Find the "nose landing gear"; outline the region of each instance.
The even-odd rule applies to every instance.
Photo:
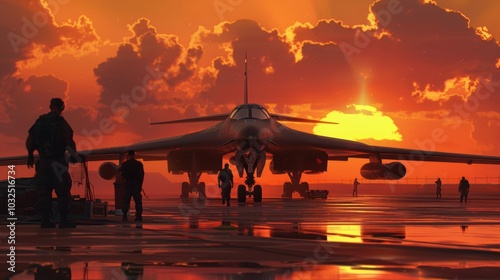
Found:
[[[246,202],[247,195],[248,197],[252,197],[253,195],[254,202],[262,202],[262,189],[261,185],[255,185],[254,187],[255,182],[254,178],[253,173],[249,173],[245,182],[247,184],[248,188],[244,185],[239,185],[238,188],[237,192],[238,198],[238,202]]]

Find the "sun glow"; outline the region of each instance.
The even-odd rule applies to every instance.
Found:
[[[361,105],[353,104],[346,107],[352,112],[346,113],[339,111],[332,111],[324,118],[321,120],[326,121],[338,122],[338,125],[323,124],[319,124],[314,127],[313,132],[318,135],[333,137],[351,140],[374,139],[375,140],[389,140],[402,141],[402,135],[398,132],[398,128],[389,116],[385,116],[374,107],[367,105]]]

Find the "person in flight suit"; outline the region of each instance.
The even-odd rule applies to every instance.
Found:
[[[40,116],[34,124],[29,130],[29,134],[26,141],[26,147],[28,151],[28,156],[27,165],[29,169],[35,167],[35,180],[38,192],[38,198],[37,207],[41,216],[41,228],[54,228],[55,224],[51,222],[50,217],[52,206],[52,193],[54,189],[57,196],[57,200],[60,217],[59,228],[75,228],[76,224],[68,220],[69,208],[70,210],[72,180],[68,172],[68,163],[65,157],[66,150],[72,155],[70,159],[74,164],[77,160],[76,147],[73,137],[73,130],[67,122],[61,115],[65,108],[63,100],[59,98],[53,98],[50,102],[50,112]],[[38,151],[39,159],[34,163],[34,150]]]
[[[436,182],[435,180],[436,186],[436,196],[437,198],[441,198],[441,191],[442,183],[439,177]]]
[[[128,160],[121,165],[119,171],[124,181],[124,186],[123,203],[122,207],[123,213],[122,221],[128,221],[128,212],[130,208],[130,201],[132,197],[134,200],[136,212],[135,217],[135,221],[142,221],[142,214],[143,210],[142,203],[142,197],[141,192],[144,179],[144,168],[142,162],[135,159],[135,150],[129,150],[128,153]]]
[[[230,199],[231,189],[234,185],[232,172],[229,168],[229,164],[227,163],[226,162],[224,169],[223,169],[219,172],[218,179],[218,185],[221,190],[222,202],[223,206],[227,201],[227,206],[230,206]]]
[[[464,199],[465,204],[467,201],[468,195],[470,187],[469,181],[463,177],[462,178],[459,184],[458,190],[460,194],[460,201],[461,203]]]
[[[354,197],[355,195],[357,198],[358,194],[358,185],[360,184],[357,179],[356,177],[353,183],[353,192],[352,196]]]

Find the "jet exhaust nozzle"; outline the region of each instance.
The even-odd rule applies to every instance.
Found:
[[[106,180],[111,180],[115,178],[118,174],[118,172],[119,166],[111,162],[103,162],[105,163],[101,164],[98,170],[100,177]]]

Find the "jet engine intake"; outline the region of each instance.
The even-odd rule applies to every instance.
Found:
[[[239,176],[242,177],[243,175],[243,170],[246,170],[247,174],[252,174],[256,172],[257,177],[261,177],[265,165],[266,159],[266,155],[264,151],[260,151],[253,147],[249,147],[251,148],[237,150],[234,157],[234,162],[237,168]]]
[[[406,167],[402,163],[398,162],[387,163],[389,164],[373,163],[368,163],[362,166],[360,172],[361,176],[366,179],[373,180],[379,179],[392,180],[397,180],[403,178],[406,174]]]
[[[322,151],[312,150],[296,150],[283,153],[274,153],[272,161],[273,161],[273,165],[272,169],[279,173],[280,172],[290,172],[297,171],[309,173],[321,173],[327,170],[328,157],[326,153]]]
[[[111,180],[115,178],[118,174],[118,170],[119,166],[111,162],[105,162],[101,164],[98,170],[100,177],[106,180]]]

